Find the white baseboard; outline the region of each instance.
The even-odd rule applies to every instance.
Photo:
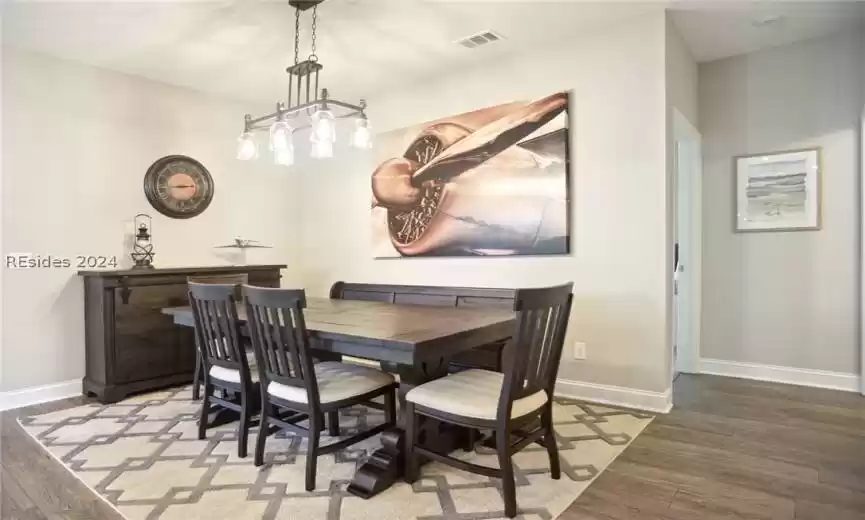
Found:
[[[557,379],[555,390],[557,396],[582,400],[603,404],[643,410],[659,413],[668,413],[672,407],[672,393],[671,388],[664,392],[654,392],[631,388],[574,381],[562,379]]]
[[[700,373],[757,380],[855,392],[859,391],[860,378],[858,374],[841,373],[828,371],[788,367],[704,358],[700,360]]]
[[[82,391],[82,383],[80,378],[74,380],[46,385],[31,387],[5,392],[0,392],[0,411],[28,406],[37,404],[81,395]]]

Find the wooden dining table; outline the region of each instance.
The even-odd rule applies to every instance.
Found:
[[[450,359],[457,353],[507,339],[512,335],[516,313],[510,310],[494,309],[439,307],[308,297],[304,316],[308,332],[316,351],[332,357],[349,356],[384,362],[395,367],[400,379],[399,398],[402,406],[407,391],[416,386],[447,374]],[[367,499],[388,488],[403,474],[403,440],[406,418],[400,415],[398,427],[381,434],[381,446],[358,469],[347,490],[355,495]],[[466,445],[468,433],[466,429],[425,418],[419,426],[420,436],[427,448],[440,452],[449,452]],[[195,325],[190,307],[163,308],[162,313],[171,315],[176,324],[191,327]],[[238,305],[238,318],[244,331],[246,319],[245,307]]]

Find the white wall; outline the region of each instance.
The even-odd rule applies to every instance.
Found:
[[[859,162],[861,142],[858,135],[863,98],[861,85],[865,54],[862,50],[862,32],[845,34],[771,49],[700,65],[700,127],[704,140],[704,215],[702,356],[707,358],[854,374],[859,372],[859,239],[860,235]],[[823,227],[821,231],[733,234],[733,156],[791,149],[822,146]]]
[[[468,70],[457,70],[442,79],[421,84],[412,89],[372,99],[370,115],[377,133],[504,102],[535,98],[565,89],[571,91],[572,255],[556,257],[533,258],[373,260],[371,252],[370,225],[370,176],[373,166],[369,154],[355,153],[335,162],[321,163],[325,169],[303,175],[303,257],[316,260],[305,263],[303,278],[309,291],[323,296],[335,280],[421,284],[516,287],[575,282],[575,301],[567,343],[578,340],[588,343],[588,360],[578,362],[568,359],[571,350],[566,351],[559,377],[584,382],[663,392],[670,386],[667,364],[668,284],[668,193],[665,148],[665,125],[664,16],[660,14],[632,20],[596,33]]]
[[[297,257],[295,249],[298,240],[297,173],[267,165],[267,161],[245,164],[234,159],[235,141],[248,108],[191,91],[74,63],[4,48],[2,70],[3,137],[2,216],[3,253],[22,252],[69,257],[80,254],[124,256],[125,223],[140,211],[152,215],[157,266],[226,264],[211,248],[238,235],[271,243],[276,249],[259,250],[249,256],[249,263],[283,262]],[[74,268],[62,269],[5,270],[3,293],[2,391],[80,379],[84,368],[83,290]],[[143,174],[154,160],[173,153],[194,156],[208,168],[215,180],[215,195],[210,207],[200,216],[187,220],[172,220],[157,213],[146,201],[142,187]],[[298,284],[295,265],[284,272],[284,285]]]

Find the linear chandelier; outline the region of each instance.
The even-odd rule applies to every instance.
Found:
[[[286,69],[289,76],[287,100],[278,102],[274,113],[255,118],[246,113],[244,120],[244,129],[238,140],[237,158],[241,160],[253,160],[259,156],[258,147],[254,136],[254,132],[269,132],[268,142],[276,164],[290,166],[295,160],[294,134],[299,130],[310,129],[311,157],[316,158],[329,158],[333,156],[333,147],[336,140],[337,121],[341,119],[354,118],[354,127],[350,142],[351,146],[358,148],[370,148],[372,144],[371,128],[365,112],[366,103],[363,99],[356,105],[330,98],[326,88],[319,89],[319,73],[323,68],[316,54],[316,39],[317,5],[324,0],[289,0],[289,5],[295,8],[294,64]],[[312,7],[311,36],[311,54],[301,63],[298,58],[300,38],[300,14]]]

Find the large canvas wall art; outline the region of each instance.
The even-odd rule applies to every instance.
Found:
[[[558,93],[535,101],[509,103],[440,119],[377,136],[376,166],[372,174],[373,253],[375,257],[529,255],[569,254],[569,174],[568,93]]]

